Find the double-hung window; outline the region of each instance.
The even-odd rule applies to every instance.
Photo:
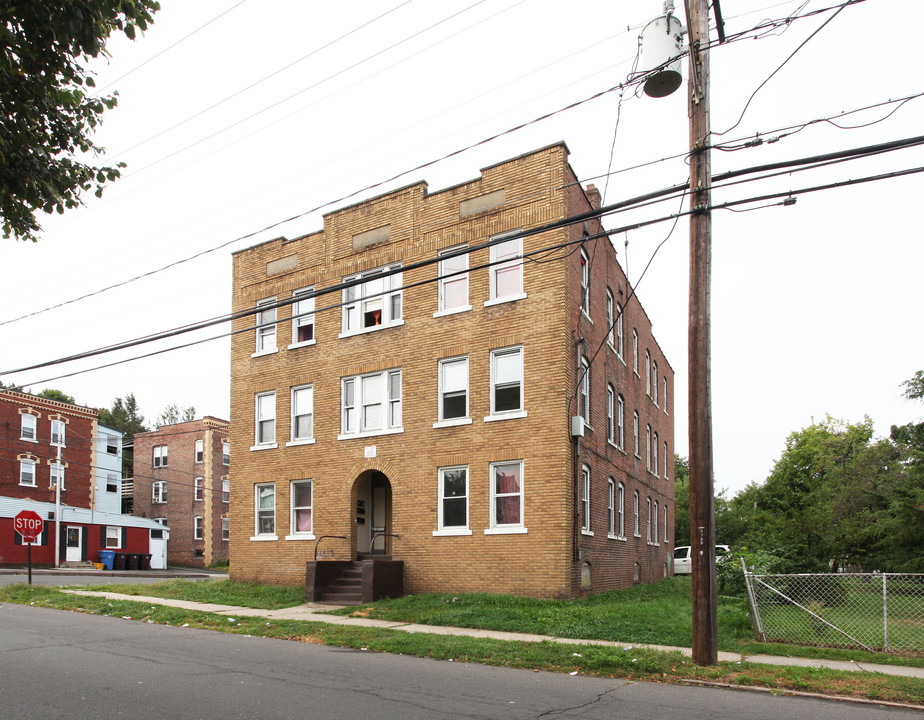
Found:
[[[51,488],[60,487],[61,490],[65,490],[65,470],[63,465],[53,461],[50,466],[50,474],[49,487]]]
[[[625,538],[625,513],[624,509],[625,493],[625,486],[620,482],[617,489],[617,533],[620,538]]]
[[[640,498],[637,489],[634,493],[634,534],[636,537],[640,537],[640,520],[639,516],[640,512]]]
[[[668,541],[668,507],[666,502],[663,507],[663,540],[666,544]]]
[[[623,397],[621,394],[617,396],[617,405],[616,414],[617,432],[616,443],[620,449],[624,449],[624,416],[625,402]]]
[[[449,256],[439,261],[439,268],[438,311],[436,316],[470,310],[468,278],[469,257],[467,253],[454,255],[468,246],[458,246],[440,252],[440,256]]]
[[[521,532],[525,530],[523,523],[523,461],[492,463],[491,468],[491,498],[492,506],[490,530],[497,532]]]
[[[342,396],[341,411],[342,423],[340,440],[347,436],[396,432],[402,431],[402,377],[400,368],[375,373],[345,378],[342,379]]]
[[[203,516],[194,516],[194,535],[193,539],[198,540],[203,540]]]
[[[32,441],[37,441],[37,418],[35,415],[24,413],[21,417],[21,439]]]
[[[118,455],[120,445],[118,436],[110,434],[104,434],[104,437],[106,445],[106,454]]]
[[[255,539],[276,539],[275,530],[275,485],[271,483],[255,484]]]
[[[658,455],[659,449],[659,442],[658,433],[654,432],[653,436],[652,453],[652,472],[657,476],[660,468]]]
[[[613,478],[608,478],[608,536],[613,537],[616,535],[615,530],[615,503],[616,499],[615,486],[615,482]]]
[[[293,292],[293,297],[298,299],[292,304],[292,345],[297,346],[313,344],[315,340],[315,299],[312,295],[314,288],[304,288]]]
[[[204,477],[196,477],[194,480],[194,501],[202,501],[204,497]]]
[[[36,486],[36,464],[34,460],[30,459],[20,459],[20,467],[19,484],[27,486]]]
[[[589,317],[589,302],[590,290],[589,286],[590,278],[589,274],[590,270],[588,256],[584,249],[581,249],[580,254],[581,286],[581,309],[583,313]]]
[[[659,513],[658,502],[654,500],[653,507],[653,512],[652,516],[653,520],[652,536],[652,540],[653,544],[658,545],[659,543],[659,530],[658,526],[659,518]]]
[[[439,423],[456,424],[462,422],[469,422],[468,397],[468,386],[469,378],[467,357],[444,359],[439,362]]]
[[[276,397],[275,392],[258,393],[255,397],[255,447],[270,447],[275,446],[275,426],[276,408],[275,403]]]
[[[65,446],[65,422],[61,420],[51,420],[51,444],[54,445]]]
[[[105,547],[108,548],[121,548],[122,528],[117,526],[106,526]]]
[[[464,466],[440,468],[438,473],[439,491],[439,509],[438,530],[434,531],[433,535],[470,535],[468,512],[468,467]]]
[[[658,406],[658,369],[657,362],[653,360],[652,365],[652,386],[651,390],[653,402],[655,406]]]
[[[590,366],[587,358],[581,357],[579,369],[579,413],[583,419],[586,425],[590,425],[590,409],[589,404],[590,400],[589,396],[590,388]]]
[[[311,536],[313,531],[312,495],[313,489],[311,480],[300,480],[290,483],[290,503],[291,507],[290,530],[291,535],[300,537]]]
[[[258,301],[257,305],[256,322],[256,354],[273,352],[277,349],[276,328],[277,309],[275,305],[277,298],[273,297]]]
[[[402,272],[389,275],[384,274],[401,268],[399,264],[388,267],[380,268],[344,278],[344,283],[357,282],[343,290],[342,325],[342,335],[349,335],[369,330],[378,329],[402,323]]]
[[[291,443],[300,443],[309,441],[313,439],[313,385],[307,385],[292,388],[291,405]]]
[[[196,463],[202,463],[204,459],[204,440],[200,439],[195,440],[194,461]]]
[[[636,457],[640,457],[640,446],[639,425],[640,421],[638,411],[634,411],[634,425],[633,429],[634,437],[634,453]]]
[[[646,349],[645,358],[645,373],[646,389],[646,393],[650,398],[652,394],[651,369],[651,361],[650,352]]]
[[[230,503],[230,482],[229,478],[222,478],[222,503]]]
[[[498,349],[491,352],[491,419],[498,419],[511,416],[518,417],[525,416],[523,390],[523,347]]]
[[[230,465],[230,443],[227,441],[223,441],[222,446],[222,465]]]
[[[639,339],[637,330],[633,329],[632,339],[633,341],[633,370],[635,375],[639,376]]]
[[[230,519],[227,517],[221,517],[221,524],[222,540],[227,542],[230,538]]]
[[[667,377],[665,376],[663,377],[662,394],[662,403],[664,414],[668,414],[668,386]]]
[[[523,282],[522,238],[512,238],[490,247],[490,300],[486,304],[515,300],[524,297]]]
[[[154,481],[152,484],[152,504],[161,504],[167,502],[167,485],[166,481]]]
[[[590,492],[591,488],[590,473],[590,468],[584,465],[581,470],[581,525],[582,533],[586,534],[590,534]]]
[[[623,311],[621,305],[617,303],[616,305],[615,336],[615,341],[617,355],[622,358],[624,354],[623,325]]]
[[[107,473],[106,488],[106,492],[113,493],[119,493],[120,479],[118,473]]]
[[[612,385],[607,385],[607,438],[611,443],[616,444],[616,420],[615,416],[616,410],[615,391]]]
[[[648,544],[652,544],[652,502],[650,496],[647,500],[646,534],[646,539]]]
[[[669,460],[668,445],[666,440],[663,445],[663,453],[664,471],[663,475],[665,479],[669,479]]]
[[[153,467],[168,467],[168,446],[166,445],[153,446]]]
[[[612,347],[615,347],[615,343],[614,330],[615,332],[614,299],[611,290],[607,287],[606,298],[606,317],[607,327],[606,332],[608,344]]]
[[[646,467],[649,472],[653,471],[652,470],[652,435],[651,426],[647,424],[646,429]]]

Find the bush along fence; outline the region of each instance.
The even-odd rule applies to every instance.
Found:
[[[924,653],[924,574],[853,573],[811,574],[757,574],[750,572],[742,561],[752,622],[761,640],[834,648],[863,648],[870,651]]]

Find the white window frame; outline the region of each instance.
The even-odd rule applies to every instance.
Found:
[[[590,320],[590,310],[589,306],[590,290],[590,268],[589,257],[582,247],[580,251],[581,289],[580,306],[581,310],[586,317]]]
[[[490,356],[490,416],[483,418],[487,422],[492,421],[527,417],[528,413],[525,409],[524,354],[523,345],[492,350]],[[513,355],[517,355],[519,359],[518,371],[519,377],[517,381],[510,381],[503,383],[497,383],[497,369],[498,359]],[[496,390],[511,387],[519,383],[519,407],[500,411],[496,409]]]
[[[640,459],[640,418],[637,409],[634,413],[634,426],[633,430],[634,434],[634,453],[635,457]]]
[[[21,430],[20,439],[31,442],[37,442],[37,422],[38,418],[36,415],[29,413],[23,413],[21,416]]]
[[[578,385],[579,391],[578,402],[579,406],[578,411],[579,415],[583,418],[585,425],[590,425],[590,365],[587,357],[581,356],[579,366],[579,380]]]
[[[377,268],[343,278],[343,283],[362,281],[342,290],[342,311],[341,338],[403,325],[403,307],[402,272],[397,272],[391,275],[384,274],[401,268],[400,263]],[[379,311],[379,323],[366,324],[366,314]]]
[[[152,482],[152,504],[165,504],[167,501],[167,482],[163,480],[160,480]]]
[[[581,534],[592,536],[591,525],[591,469],[586,465],[582,465],[581,470]]]
[[[514,301],[527,297],[524,287],[522,249],[522,237],[513,237],[490,246],[489,289],[489,300],[483,302],[485,306]],[[517,275],[518,290],[505,295],[499,295],[497,277],[503,274]],[[508,233],[492,237],[491,240],[498,240],[509,234],[519,233],[520,229]]]
[[[639,376],[639,356],[638,352],[639,348],[639,339],[637,329],[633,328],[633,371],[636,376]]]
[[[313,413],[314,399],[313,384],[292,387],[290,394],[290,439],[285,445],[290,446],[315,443],[313,419]],[[306,416],[309,427],[306,435],[298,435],[298,420]]]
[[[106,486],[106,492],[119,493],[120,478],[118,473],[107,473]]]
[[[634,493],[634,536],[641,538],[640,529],[640,496],[637,490]]]
[[[469,379],[469,360],[467,355],[441,359],[438,364],[438,421],[433,424],[433,428],[454,426],[471,423],[469,403],[470,396]],[[457,397],[464,394],[465,402],[464,415],[455,417],[447,418],[445,412],[445,400],[449,397]],[[456,383],[447,382],[447,371],[451,368],[460,368],[464,375],[464,386],[460,389]]]
[[[222,441],[222,464],[226,466],[230,465],[230,441]]]
[[[202,540],[204,537],[204,525],[203,516],[194,516],[193,521],[193,540]]]
[[[54,488],[57,482],[60,482],[60,488],[63,492],[66,488],[65,481],[65,465],[52,460],[49,464],[50,465],[49,482],[49,488]]]
[[[607,439],[611,444],[616,445],[616,395],[615,390],[611,384],[607,384]]]
[[[194,460],[195,463],[202,463],[204,460],[204,439],[198,439],[195,441]]]
[[[668,506],[665,502],[663,505],[663,540],[665,544],[668,543]]]
[[[341,433],[337,440],[399,433],[403,431],[402,393],[403,383],[401,368],[393,368],[372,373],[341,378]],[[371,387],[366,381],[373,381],[378,379],[380,392],[378,402],[369,397]],[[374,412],[378,408],[379,425],[373,425],[369,419]],[[392,388],[395,381],[398,385],[397,392]],[[350,391],[353,396],[351,405],[348,397]]]
[[[667,376],[664,376],[663,379],[662,404],[664,414],[667,415],[668,413],[668,387]]]
[[[669,479],[669,457],[668,444],[666,440],[663,444],[664,470],[663,476],[665,479]]]
[[[616,490],[615,480],[611,477],[607,481],[608,512],[607,535],[610,538],[617,537],[615,530],[615,523],[616,519],[615,512]]]
[[[117,548],[122,548],[121,544],[122,528],[118,526],[106,526],[106,534],[105,545],[106,549]]]
[[[106,446],[106,453],[112,455],[118,456],[119,452],[119,436],[108,433],[103,433]]]
[[[223,477],[221,481],[222,483],[222,503],[230,503],[230,479],[227,477]]]
[[[653,502],[653,519],[652,540],[653,544],[657,546],[660,545],[659,538],[659,529],[658,525],[659,519],[659,512],[658,503],[655,499]]]
[[[469,255],[467,252],[459,255],[439,260],[438,309],[432,317],[438,317],[473,310],[469,300]],[[448,290],[456,287],[464,287],[464,302],[451,306],[447,304]],[[439,256],[447,256],[467,248],[467,245],[461,245],[439,251]]]
[[[165,517],[156,517],[151,519],[153,520],[153,521],[163,526],[167,526],[167,518]]]
[[[152,449],[152,466],[156,468],[159,467],[168,467],[169,461],[168,445],[155,445]]]
[[[255,350],[252,357],[274,353],[278,351],[277,338],[277,317],[278,311],[275,305],[277,300],[276,296],[260,300],[256,304],[257,312],[255,316],[256,321],[255,334]]]
[[[221,537],[222,541],[230,541],[230,517],[221,517]]]
[[[289,534],[286,536],[286,540],[308,540],[315,539],[314,529],[313,496],[313,480],[309,479],[290,481],[289,490],[290,505],[289,522]],[[306,531],[301,531],[297,530],[297,512],[305,510],[309,511],[310,515],[310,529]],[[296,486],[308,486],[309,500],[308,505],[302,504],[296,504]]]
[[[652,471],[655,476],[659,476],[659,458],[658,454],[659,450],[659,437],[657,431],[654,431],[652,445]]]
[[[304,297],[292,303],[291,327],[292,335],[291,343],[288,349],[310,346],[316,344],[315,309],[315,298],[312,294],[310,297]],[[295,290],[292,294],[294,299],[314,292],[314,286]],[[304,340],[299,340],[300,329],[304,327],[310,327],[311,338]]]
[[[52,445],[64,447],[66,443],[66,425],[65,421],[58,419],[51,419],[51,435],[50,444]]]
[[[204,477],[194,477],[194,501],[203,501],[204,497],[205,482]]]
[[[36,461],[31,459],[24,458],[20,458],[19,485],[29,487],[36,487]],[[31,475],[31,481],[24,481],[24,477],[26,477]]]
[[[472,534],[470,527],[470,514],[469,503],[470,489],[469,484],[470,474],[468,465],[461,465],[438,468],[438,529],[432,532],[432,536],[467,536]],[[446,525],[445,512],[445,506],[447,502],[464,503],[465,511],[465,520],[464,525]],[[464,473],[464,495],[446,495],[446,487],[447,473],[460,473]]]
[[[623,311],[621,306],[617,301],[616,306],[616,352],[619,358],[624,358],[624,330],[623,326],[624,318]]]
[[[615,303],[614,297],[611,290],[607,287],[606,296],[606,320],[607,324],[606,335],[609,346],[615,350],[615,337],[614,333],[615,317],[614,313]]]
[[[617,394],[617,409],[616,418],[618,435],[617,433],[617,444],[620,449],[624,451],[624,420],[625,402],[622,394]]]
[[[255,412],[254,437],[254,445],[251,450],[271,449],[278,446],[275,440],[276,434],[276,391],[268,391],[255,394],[254,408]],[[264,429],[260,424],[272,422],[272,431],[264,433]]]
[[[625,485],[619,481],[617,489],[617,501],[618,537],[625,540],[625,511],[624,507],[625,499]]]
[[[646,350],[645,355],[645,370],[646,392],[647,395],[650,399],[652,394],[651,377],[651,360],[650,351]]]
[[[653,379],[652,386],[652,399],[655,406],[658,407],[658,366],[656,360],[652,360],[652,375]]]
[[[516,461],[506,461],[490,463],[490,527],[485,529],[484,534],[507,534],[526,533],[524,510],[524,463],[521,459]],[[515,493],[501,493],[497,492],[496,473],[500,468],[516,466],[519,479],[519,490]],[[496,515],[497,501],[506,498],[518,497],[519,502],[519,523],[501,523],[497,521]]]
[[[652,470],[652,453],[651,449],[652,437],[652,432],[650,424],[646,425],[646,468],[650,473]]]
[[[276,533],[276,492],[275,483],[258,483],[254,485],[254,536],[250,538],[253,541],[259,541],[278,540]],[[261,510],[261,491],[266,490],[272,491],[268,494],[263,496],[272,499],[271,507],[263,507]],[[264,518],[270,518],[272,521],[272,530],[261,531],[261,512]]]
[[[652,510],[652,502],[650,497],[646,498],[647,506],[646,529],[646,536],[647,544],[652,545],[652,518],[651,514]]]

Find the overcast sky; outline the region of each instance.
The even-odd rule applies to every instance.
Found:
[[[109,407],[115,397],[134,392],[149,422],[169,404],[193,405],[198,413],[228,418],[230,346],[227,338],[107,368],[65,375],[225,332],[227,326],[88,360],[13,373],[9,371],[225,314],[231,308],[231,252],[282,235],[293,237],[323,228],[322,213],[424,179],[433,191],[477,177],[481,168],[563,139],[578,177],[605,189],[608,203],[686,181],[684,153],[689,147],[685,83],[675,95],[657,100],[617,90],[341,202],[337,200],[623,83],[632,71],[641,28],[661,11],[661,2],[514,0],[360,0],[347,5],[286,0],[164,0],[153,26],[135,42],[113,36],[109,60],[94,64],[98,86],[120,94],[97,137],[109,160],[128,163],[121,180],[78,210],[39,219],[45,229],[37,245],[0,240],[0,380],[34,391],[56,386],[90,407]],[[900,384],[924,365],[919,282],[924,261],[920,214],[924,175],[915,175],[800,195],[796,205],[765,207],[771,200],[713,213],[712,376],[716,486],[733,492],[768,475],[790,432],[830,415],[856,423],[868,413],[880,435],[924,412],[902,398]],[[834,11],[795,21],[763,36],[728,43],[712,51],[712,126],[717,142],[736,147],[758,135],[768,141],[810,121],[828,118],[850,130],[820,121],[775,142],[713,154],[713,173],[912,137],[924,129],[924,97],[834,118],[837,114],[924,92],[917,4],[907,0],[869,0],[846,8],[812,38]],[[617,252],[676,374],[675,435],[677,452],[687,455],[688,224],[684,219],[614,236]],[[916,148],[714,191],[716,203],[924,166],[924,151]],[[725,0],[722,5],[728,36],[798,13],[801,2]],[[607,228],[677,212],[679,200],[606,219]],[[810,0],[801,13],[836,5]],[[154,271],[199,253],[205,255],[160,272]]]

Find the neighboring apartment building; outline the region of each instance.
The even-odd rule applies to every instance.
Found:
[[[228,421],[207,416],[201,419],[161,426],[156,431],[134,434],[133,510],[135,515],[153,519],[171,530],[167,551],[168,563],[204,567],[218,561],[228,561],[229,444],[228,439]]]
[[[32,549],[33,563],[44,565],[55,565],[55,526],[60,533],[58,562],[100,562],[99,549],[113,549],[121,552],[153,554],[160,545],[164,529],[153,523],[121,514],[121,433],[98,425],[98,410],[7,389],[0,389],[0,564],[23,564],[27,558],[27,549],[13,529],[13,519],[22,509],[38,512],[44,521],[45,532]],[[55,516],[57,504],[60,508],[60,517]]]
[[[232,343],[231,431],[234,465],[231,513],[233,579],[299,585],[317,549],[319,559],[347,560],[369,553],[404,561],[404,591],[485,591],[566,597],[660,579],[669,573],[673,536],[673,372],[593,210],[600,198],[591,185],[585,193],[568,164],[566,145],[556,144],[484,169],[478,179],[430,194],[421,182],[325,215],[323,230],[290,241],[282,237],[234,254],[233,311],[259,313],[236,318]]]

